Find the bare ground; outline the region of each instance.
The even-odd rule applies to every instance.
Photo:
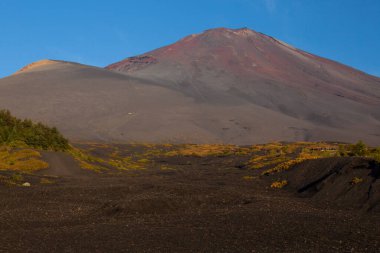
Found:
[[[380,213],[346,208],[337,208],[309,198],[300,198],[291,190],[274,190],[269,187],[271,181],[270,177],[245,180],[244,176],[257,176],[257,172],[245,169],[240,165],[244,163],[244,157],[182,157],[156,161],[157,168],[119,173],[96,174],[80,170],[62,174],[53,185],[42,185],[36,184],[29,188],[0,186],[0,252],[7,252],[378,252],[380,244]],[[159,170],[159,163],[169,164],[174,170]],[[50,156],[50,160],[63,166],[67,163]],[[30,175],[31,182],[42,175]],[[84,173],[88,176],[75,177]]]

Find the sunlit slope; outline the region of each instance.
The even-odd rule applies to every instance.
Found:
[[[380,79],[334,61],[328,60],[295,48],[269,36],[247,29],[230,29],[220,28],[189,36],[173,44],[136,57],[132,57],[111,65],[106,68],[134,76],[157,81],[164,86],[182,93],[203,104],[224,105],[230,105],[253,104],[287,116],[297,121],[306,122],[297,126],[286,121],[282,124],[284,128],[293,129],[288,138],[292,138],[296,135],[306,139],[314,139],[330,137],[329,133],[337,131],[349,131],[354,138],[359,138],[358,133],[366,133],[368,140],[379,138],[380,100]],[[262,123],[261,127],[272,128],[273,124]],[[334,135],[338,139],[343,139],[338,135]]]

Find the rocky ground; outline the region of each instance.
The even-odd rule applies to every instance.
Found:
[[[23,180],[31,183],[32,187],[23,187],[0,184],[0,252],[379,252],[380,242],[380,213],[372,209],[343,205],[334,205],[333,199],[324,200],[321,196],[327,195],[324,191],[315,198],[310,194],[304,195],[297,192],[297,187],[304,183],[302,177],[293,175],[291,171],[280,176],[290,181],[289,186],[279,189],[274,189],[269,186],[278,176],[261,176],[261,172],[245,167],[248,156],[216,156],[208,157],[176,156],[168,158],[158,157],[149,168],[122,172],[110,171],[106,173],[97,173],[81,169],[66,156],[45,154],[45,158],[52,164],[51,168],[32,175],[23,175]],[[324,168],[336,168],[336,161],[329,162],[323,161]],[[102,156],[104,149],[92,150]],[[347,166],[354,161],[346,159],[343,163]],[[298,170],[315,166],[309,163]],[[40,183],[42,178],[46,179],[44,183]],[[356,162],[356,168],[362,162]],[[5,175],[10,172],[1,172]]]

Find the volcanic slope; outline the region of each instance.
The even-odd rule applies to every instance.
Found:
[[[292,140],[330,140],[353,141],[357,139],[364,139],[373,143],[380,143],[380,79],[336,62],[302,51],[276,39],[248,29],[230,29],[220,28],[206,31],[203,33],[189,36],[176,43],[136,57],[132,57],[111,65],[106,68],[123,72],[135,77],[154,80],[164,86],[182,93],[200,104],[212,107],[245,108],[260,107],[270,110],[271,114],[246,121],[251,115],[241,116],[247,112],[240,109],[236,110],[237,123],[244,127],[240,129],[224,117],[211,116],[220,126],[209,124],[225,140],[229,141],[239,136],[243,139],[256,141],[258,135],[264,135],[266,141],[271,139]],[[275,126],[279,122],[281,127]]]
[[[0,80],[0,108],[9,109],[17,116],[31,118],[57,127],[62,133],[73,141],[100,141],[214,143],[248,144],[275,141],[326,140],[351,142],[361,139],[371,144],[380,144],[380,79],[345,66],[301,51],[265,35],[246,29],[213,29],[198,35],[189,36],[174,44],[140,56],[130,58],[103,69],[69,62],[45,60],[27,66],[15,74]]]

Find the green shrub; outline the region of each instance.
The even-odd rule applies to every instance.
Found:
[[[373,151],[372,156],[377,162],[380,162],[380,147],[377,148]]]
[[[11,115],[11,113],[7,110],[0,110],[0,144],[6,144],[10,146],[17,147],[23,147],[27,146],[30,147],[56,151],[61,150],[67,150],[69,147],[68,141],[61,135],[55,127],[49,127],[44,125],[40,123],[34,123],[30,120],[27,119],[23,120],[17,118]]]
[[[368,147],[366,145],[363,141],[358,141],[357,143],[351,146],[351,154],[354,156],[363,156],[367,155],[368,151]]]

